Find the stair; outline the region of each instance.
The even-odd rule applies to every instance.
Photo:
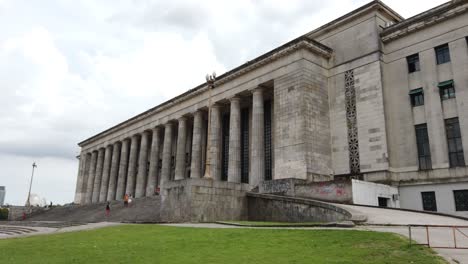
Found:
[[[153,197],[149,197],[134,199],[129,207],[124,207],[123,201],[114,201],[110,202],[110,215],[107,217],[105,213],[106,202],[86,205],[74,205],[53,207],[47,211],[34,214],[27,219],[29,221],[49,221],[70,223],[83,222],[87,223],[92,222],[101,222],[105,221],[110,222],[160,222],[160,218],[161,196],[157,196]]]

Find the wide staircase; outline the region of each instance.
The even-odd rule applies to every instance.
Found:
[[[104,222],[102,221],[114,222],[145,223],[160,222],[160,218],[161,196],[156,196],[154,197],[149,197],[134,199],[131,204],[127,207],[124,206],[123,201],[114,201],[110,202],[110,215],[106,216],[105,207],[106,209],[106,203],[100,203],[85,205],[74,205],[53,207],[46,211],[31,215],[26,219],[29,221],[41,221],[86,222]]]

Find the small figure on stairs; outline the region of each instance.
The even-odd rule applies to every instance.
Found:
[[[128,196],[127,192],[124,196],[124,207],[128,207],[129,194]]]
[[[109,217],[110,215],[110,202],[108,202],[106,203],[106,207],[105,211],[106,217]]]

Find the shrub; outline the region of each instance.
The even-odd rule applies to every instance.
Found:
[[[0,220],[8,220],[9,210],[8,208],[0,208]]]

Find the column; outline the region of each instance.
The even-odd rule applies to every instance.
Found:
[[[136,187],[135,196],[137,198],[143,197],[145,196],[146,186],[147,172],[148,160],[148,147],[149,135],[147,132],[143,132],[141,136],[140,147],[139,161],[138,172],[136,183]]]
[[[96,172],[96,165],[97,161],[98,153],[99,152],[96,151],[92,152],[89,170],[89,174],[87,184],[86,198],[86,202],[84,203],[88,204],[92,203],[93,190],[94,184],[94,180]]]
[[[117,180],[119,169],[119,162],[121,150],[121,147],[119,142],[115,142],[113,146],[113,150],[112,157],[110,173],[109,185],[107,195],[107,201],[109,201],[116,200],[116,196]]]
[[[98,156],[97,160],[96,171],[94,181],[93,191],[92,198],[92,203],[96,203],[99,202],[100,187],[101,185],[103,169],[104,158],[105,152],[105,150],[106,149],[102,148],[98,150]]]
[[[264,179],[264,111],[263,90],[260,88],[256,88],[258,89],[253,90],[252,121],[252,165],[251,175],[249,184],[255,187]]]
[[[207,163],[208,166],[206,171],[210,174],[204,176],[220,181],[221,179],[221,120],[221,115],[220,106],[215,104],[211,108],[210,125],[208,135],[209,146],[208,149],[208,157],[209,159]]]
[[[126,139],[122,141],[121,153],[120,156],[119,169],[117,182],[116,199],[119,200],[123,200],[125,194],[126,186],[126,182],[128,167],[128,160],[129,146],[130,140]]]
[[[178,135],[177,144],[176,161],[175,176],[175,180],[180,180],[185,178],[186,158],[186,150],[187,128],[187,118],[185,117],[181,117],[178,121]]]
[[[201,168],[202,146],[202,125],[203,119],[202,112],[200,111],[196,111],[194,115],[193,134],[192,143],[191,166],[191,178],[200,178],[201,176]]]
[[[85,164],[83,168],[83,178],[82,187],[83,189],[80,202],[78,203],[82,204],[85,204],[86,202],[86,196],[88,191],[87,188],[89,179],[91,158],[91,153],[86,153],[85,158]]]
[[[76,204],[80,204],[85,189],[83,185],[85,171],[86,155],[83,151],[80,153],[79,160],[78,175],[76,185],[75,197],[74,202]]]
[[[160,134],[161,128],[157,127],[153,129],[151,150],[150,159],[150,166],[148,178],[147,182],[146,195],[148,197],[154,195],[157,183],[158,172],[159,164],[160,142]]]
[[[128,194],[134,196],[135,194],[135,190],[136,172],[137,168],[138,142],[138,135],[135,135],[131,137],[130,149],[129,164],[127,177],[126,192]]]
[[[171,167],[172,145],[172,132],[173,126],[171,123],[167,123],[165,126],[164,144],[163,147],[162,167],[161,172],[161,180],[160,184],[161,186],[170,179]]]
[[[105,151],[105,155],[103,169],[100,192],[99,198],[99,202],[105,202],[107,198],[108,187],[110,174],[111,157],[112,153],[112,145],[110,145],[106,147]]]
[[[240,144],[241,138],[241,128],[240,97],[234,97],[231,99],[230,114],[229,141],[229,151],[228,174],[228,181],[230,182],[241,183],[241,172],[240,174],[241,158]]]

